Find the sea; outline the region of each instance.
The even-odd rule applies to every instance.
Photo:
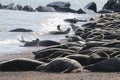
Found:
[[[35,39],[38,38],[41,40],[47,40],[60,41],[60,40],[65,38],[64,35],[51,35],[50,36],[49,31],[55,31],[57,30],[56,26],[59,25],[61,25],[61,29],[65,30],[66,29],[71,26],[70,25],[70,24],[64,21],[64,19],[75,18],[86,20],[89,20],[91,17],[98,16],[98,14],[94,13],[81,14],[60,12],[28,12],[24,11],[10,10],[6,10],[0,9],[0,55],[8,54],[12,54],[16,52],[31,50],[35,49],[37,47],[23,47],[24,44],[19,41],[20,39],[21,41],[21,36],[23,36],[25,40],[30,41]],[[58,1],[69,2],[70,2],[71,6],[71,8],[77,10],[81,8],[84,8],[85,5],[91,2],[95,2],[97,5],[97,9],[98,11],[102,9],[103,5],[105,4],[107,0],[0,0],[0,3],[3,5],[7,5],[11,3],[14,3],[22,5],[22,6],[29,5],[35,9],[37,7],[41,5],[41,6],[45,6],[49,3]],[[34,31],[32,32],[9,32],[11,29],[21,28],[30,29]],[[79,26],[85,23],[86,22],[80,22],[76,24]],[[74,34],[74,31],[73,33],[72,29],[68,35],[70,35]],[[40,46],[39,48],[41,48]]]

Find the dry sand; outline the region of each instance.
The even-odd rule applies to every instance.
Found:
[[[0,80],[120,80],[120,73],[105,73],[93,72],[89,72],[73,73],[48,73],[44,72],[30,71],[27,71],[23,72],[0,72]],[[30,52],[32,51],[25,51],[27,52],[22,52],[14,54],[8,54],[1,56],[0,57],[0,61],[8,60],[10,59],[23,57],[21,58],[32,58],[35,56]]]

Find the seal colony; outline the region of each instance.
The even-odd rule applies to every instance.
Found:
[[[105,14],[101,14],[100,16],[93,19],[92,20],[92,21],[82,25],[83,26],[76,25],[77,21],[74,22],[70,20],[70,22],[69,20],[71,28],[74,32],[74,35],[65,35],[65,37],[64,42],[58,42],[49,40],[41,41],[38,39],[34,40],[30,42],[26,41],[22,38],[22,40],[21,42],[25,43],[24,46],[24,47],[29,46],[46,46],[46,48],[33,52],[34,57],[33,55],[34,61],[33,59],[21,58],[14,59],[6,61],[0,62],[0,71],[34,71],[53,72],[63,73],[78,72],[82,72],[85,70],[87,70],[95,72],[120,72],[120,35],[119,37],[120,33],[120,13],[118,12],[113,13],[105,12]],[[86,7],[93,10],[93,7],[89,7],[92,3],[95,7],[96,6],[93,2],[86,6]],[[69,8],[69,3],[66,3],[66,5],[61,5],[62,7]],[[60,25],[58,25],[56,29],[60,32],[64,31],[60,29]],[[59,3],[56,3],[56,5],[52,5],[54,4],[52,3],[47,6],[55,6]],[[94,8],[95,13],[96,12],[96,8]],[[106,6],[108,5],[106,4],[105,4]],[[107,9],[109,9],[108,6]]]

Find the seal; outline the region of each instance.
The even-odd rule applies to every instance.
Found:
[[[72,50],[66,49],[56,48],[52,48],[50,49],[45,49],[37,51],[36,53],[34,52],[36,54],[35,57],[36,59],[41,58],[47,57],[48,56],[52,54],[57,51],[69,52],[74,54],[75,53],[77,52]]]
[[[7,60],[9,61],[4,61],[0,63],[0,71],[34,71],[37,69],[35,68],[42,64],[45,63],[40,61],[24,58],[14,58],[16,59]]]
[[[83,66],[90,64],[89,63],[89,57],[91,56],[88,55],[76,54],[72,55],[65,56],[67,57],[65,58],[73,59],[77,61]]]
[[[109,60],[110,57],[106,52],[102,51],[96,51],[90,54],[91,59],[92,58],[108,58]]]
[[[28,29],[21,28],[17,28],[17,29],[10,30],[9,32],[34,32],[32,30]]]
[[[38,71],[53,72],[59,72],[63,73],[76,72],[81,72],[83,70],[82,65],[78,62],[74,60],[67,58],[57,58],[55,59],[50,62],[46,64],[44,64],[38,67],[37,68]]]
[[[49,62],[56,58],[63,57],[68,56],[66,55],[71,55],[72,53],[61,51],[57,51],[52,54],[48,56],[43,58],[40,58],[37,60],[45,62]]]
[[[70,28],[68,28],[64,31],[50,31],[49,34],[56,35],[64,34],[68,34],[70,32]]]
[[[72,36],[67,35],[65,36],[68,40],[68,42],[72,42],[79,41],[83,41],[85,40],[81,37],[76,35],[72,35]]]
[[[99,62],[98,63],[86,66],[85,69],[95,72],[120,72],[120,58],[113,58]]]
[[[68,49],[67,45],[61,44],[63,45],[59,45],[49,46],[41,50],[45,50],[54,48],[67,49]],[[35,56],[40,50],[36,52],[32,52]]]
[[[49,40],[44,40],[39,42],[39,46],[49,46],[60,45],[60,43],[55,41]]]

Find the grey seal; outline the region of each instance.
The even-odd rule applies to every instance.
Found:
[[[50,62],[46,64],[44,64],[38,67],[37,68],[38,71],[53,72],[60,72],[64,73],[73,72],[81,72],[83,69],[80,63],[74,60],[67,58],[57,58],[55,59]]]
[[[85,69],[87,69],[91,71],[100,72],[120,72],[120,58],[110,58],[112,59],[105,60],[95,64],[90,65],[85,67]]]
[[[35,71],[36,70],[36,66],[37,67],[44,63],[44,62],[39,61],[25,58],[14,58],[16,59],[7,60],[9,61],[4,61],[0,63],[0,71]]]

